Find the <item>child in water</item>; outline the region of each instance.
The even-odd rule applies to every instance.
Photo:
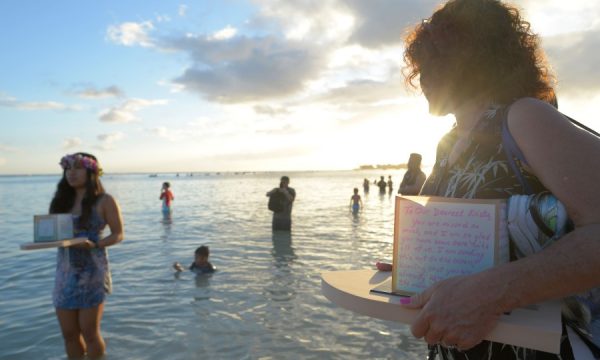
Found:
[[[208,261],[209,255],[209,250],[208,246],[202,245],[195,250],[195,259],[193,263],[189,266],[189,270],[198,274],[207,274],[212,273],[216,270],[214,266]],[[174,262],[173,267],[177,272],[181,272],[185,270],[179,262]]]
[[[162,186],[161,193],[159,199],[162,200],[162,212],[165,217],[169,217],[171,215],[172,211],[171,207],[171,203],[174,199],[174,197],[171,191],[170,190],[170,183],[168,182],[164,182]]]
[[[351,196],[351,198],[350,205],[352,209],[353,213],[357,213],[362,206],[363,206],[362,201],[360,195],[358,195],[358,188],[354,188],[353,192],[355,193]]]

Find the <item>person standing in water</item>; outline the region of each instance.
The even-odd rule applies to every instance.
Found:
[[[418,195],[426,179],[426,174],[420,169],[422,157],[419,153],[410,153],[409,160],[407,165],[408,169],[404,175],[398,191],[399,194],[404,195]]]
[[[174,199],[173,193],[171,192],[170,187],[170,183],[168,182],[164,182],[162,186],[161,193],[158,200],[162,200],[162,212],[164,217],[167,218],[171,216],[172,212],[171,204]]]
[[[387,184],[384,178],[384,176],[381,176],[379,182],[378,180],[377,185],[379,188],[379,193],[381,194],[385,194],[386,192]]]
[[[100,331],[100,324],[103,313],[105,296],[111,292],[112,285],[106,248],[123,241],[123,224],[119,207],[114,198],[105,192],[99,178],[102,174],[102,170],[96,158],[90,154],[80,152],[64,156],[60,162],[63,174],[49,208],[50,214],[69,213],[73,214],[74,236],[88,238],[84,244],[58,248],[55,284],[53,295],[53,302],[63,337],[67,356],[71,358],[83,358],[87,352],[87,357],[96,358],[103,356],[106,346]],[[107,224],[111,233],[104,238],[102,233]]]
[[[363,206],[363,204],[360,196],[358,193],[358,188],[354,188],[353,193],[350,200],[350,205],[353,213],[358,213],[358,212]]]
[[[296,193],[294,189],[288,186],[290,181],[289,176],[282,176],[280,182],[279,187],[273,189],[265,194],[270,198],[269,203],[273,202],[277,203],[277,208],[272,209],[273,213],[272,224],[272,230],[278,230],[291,231],[291,215],[293,202],[295,201]]]

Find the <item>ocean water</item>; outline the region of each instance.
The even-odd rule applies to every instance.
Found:
[[[183,174],[159,174],[156,178],[145,175],[105,175],[102,179],[105,188],[120,204],[124,220],[125,241],[109,249],[114,293],[107,298],[101,329],[107,345],[107,359],[424,359],[426,350],[424,343],[412,337],[408,326],[358,315],[333,304],[321,294],[320,272],[327,270],[372,269],[376,260],[391,260],[393,228],[394,195],[380,195],[372,182],[381,175],[392,175],[397,190],[403,171],[344,171],[340,172],[288,172],[298,196],[293,211],[292,233],[273,233],[265,193],[277,185],[281,173]],[[51,297],[54,278],[56,249],[21,251],[18,244],[33,241],[32,216],[46,212],[59,176],[0,177],[0,264],[0,359],[66,359],[63,344]],[[193,260],[193,251],[201,244],[210,245],[210,260],[219,270],[211,276],[197,277],[189,271],[176,275],[170,266],[176,261],[189,265]],[[170,181],[174,197],[172,222],[163,221],[158,198],[162,181]],[[352,215],[348,206],[353,187],[359,187],[365,207],[358,215]],[[365,177],[371,180],[371,194],[363,195],[362,181]]]

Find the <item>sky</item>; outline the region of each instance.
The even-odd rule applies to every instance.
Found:
[[[151,172],[332,170],[355,168],[363,164],[404,164],[410,152],[422,152],[425,165],[434,163],[436,142],[453,125],[453,117],[430,117],[426,102],[420,91],[406,88],[402,74],[403,35],[408,27],[429,16],[440,2],[429,0],[225,0],[184,2],[157,0],[56,1],[2,0],[0,8],[0,174],[59,174],[58,163],[63,154],[84,151],[97,155],[106,173]],[[515,3],[538,35],[558,81],[557,92],[561,111],[595,129],[600,131],[600,2],[584,0],[524,0]]]

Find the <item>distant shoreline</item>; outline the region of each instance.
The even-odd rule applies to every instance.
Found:
[[[409,166],[405,163],[401,163],[403,164],[388,164],[366,165],[360,165],[360,167],[353,170],[390,170],[407,169],[408,167]]]

